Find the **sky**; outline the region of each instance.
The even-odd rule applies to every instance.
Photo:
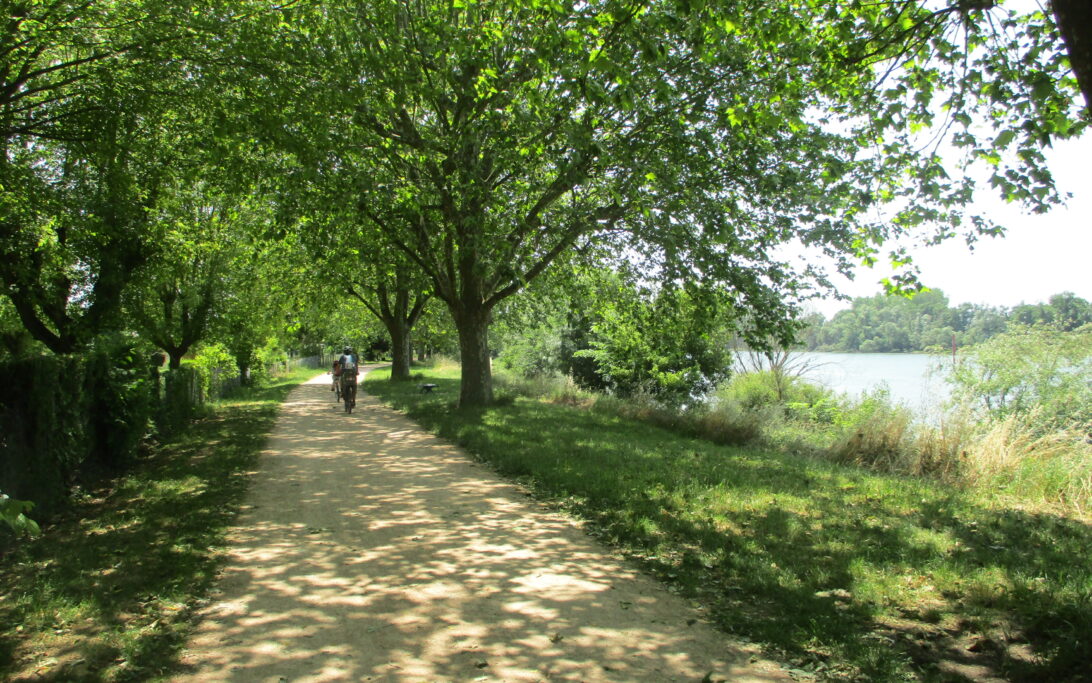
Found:
[[[911,249],[910,253],[920,269],[923,285],[944,291],[952,305],[967,303],[1012,307],[1019,304],[1045,302],[1051,295],[1068,291],[1092,302],[1092,131],[1077,140],[1055,141],[1052,149],[1045,150],[1049,167],[1062,194],[1069,193],[1073,195],[1066,203],[1043,215],[1031,215],[995,196],[987,185],[979,191],[976,203],[982,213],[1008,229],[1004,237],[979,239],[973,253],[961,239],[953,239],[934,247]],[[831,279],[842,293],[854,297],[868,297],[884,291],[880,281],[892,271],[879,265],[871,269],[861,266],[852,281],[835,274]],[[809,302],[807,307],[831,317],[836,311],[851,307],[849,302],[829,300]],[[1023,13],[1040,9],[1036,0],[1007,0],[1003,7]]]
[[[922,283],[928,287],[943,290],[952,305],[969,303],[1011,307],[1021,303],[1045,302],[1051,295],[1068,291],[1092,302],[1092,133],[1086,133],[1081,139],[1054,143],[1054,148],[1046,151],[1049,167],[1061,192],[1074,195],[1065,203],[1042,215],[1031,215],[993,195],[989,186],[981,188],[976,204],[980,211],[1008,229],[1004,237],[979,239],[972,252],[963,240],[956,238],[936,246],[910,250],[911,255],[920,268]],[[879,264],[873,268],[858,267],[854,281],[836,275],[832,279],[841,292],[853,297],[867,297],[883,292],[880,280],[890,274],[891,270]],[[822,313],[829,319],[836,311],[850,307],[850,302],[826,300],[809,302],[807,308]]]

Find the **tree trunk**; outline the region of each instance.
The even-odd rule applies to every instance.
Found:
[[[239,357],[236,358],[236,363],[239,375],[240,386],[247,387],[251,385],[251,372],[250,370],[251,364],[249,356],[245,358]]]
[[[474,309],[459,311],[454,317],[459,336],[460,346],[461,374],[460,407],[485,406],[493,401],[493,391],[491,371],[491,362],[488,343],[488,329],[490,321],[490,311],[482,304]]]
[[[392,364],[391,381],[408,381],[411,375],[410,370],[410,363],[412,359],[412,351],[410,345],[409,325],[401,320],[391,320],[386,322],[391,341]]]
[[[1054,0],[1051,4],[1058,27],[1067,48],[1070,63],[1084,97],[1087,110],[1092,114],[1092,4],[1087,0]]]
[[[169,370],[176,370],[180,368],[181,362],[186,350],[178,349],[168,349],[169,363]]]

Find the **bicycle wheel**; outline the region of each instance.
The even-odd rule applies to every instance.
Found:
[[[355,387],[348,383],[343,390],[343,397],[345,409],[345,412],[351,414],[354,403],[353,397],[355,393]]]

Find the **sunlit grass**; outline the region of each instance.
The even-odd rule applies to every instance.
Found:
[[[368,375],[364,386],[430,429],[459,443],[501,473],[522,481],[539,496],[586,518],[594,534],[621,548],[674,590],[704,604],[721,628],[767,645],[797,666],[827,675],[862,676],[870,680],[952,677],[952,666],[972,666],[1004,679],[1072,679],[1087,673],[1086,644],[1092,641],[1092,528],[1063,514],[1004,508],[985,495],[925,478],[893,475],[767,449],[719,446],[611,413],[575,408],[555,402],[502,394],[497,407],[469,410],[457,409],[458,369],[448,368],[425,375],[439,389],[424,395],[414,385],[386,383],[381,372]]]
[[[171,671],[190,626],[190,619],[213,584],[220,562],[219,550],[248,485],[248,477],[283,400],[291,388],[318,371],[298,371],[261,388],[241,390],[234,398],[212,405],[207,417],[200,419],[171,442],[159,447],[134,471],[104,488],[80,492],[69,515],[44,528],[42,538],[25,544],[4,557],[0,577],[0,675],[46,681],[109,680],[156,680]]]

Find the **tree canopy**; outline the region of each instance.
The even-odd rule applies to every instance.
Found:
[[[950,305],[946,295],[940,289],[920,293],[909,299],[879,295],[854,299],[851,308],[837,313],[829,320],[812,319],[801,340],[809,350],[853,352],[909,352],[947,350],[954,344],[961,348],[980,344],[1005,332],[1012,324],[1031,325],[1045,325],[1062,332],[1073,331],[1092,322],[1092,306],[1084,299],[1068,292],[1054,295],[1046,302],[1035,304],[1022,304],[1009,308],[970,304]]]
[[[255,241],[285,242],[264,265],[283,264],[281,287],[297,281],[292,259],[315,263],[315,246],[353,241],[358,260],[346,272],[317,263],[312,277],[340,290],[349,281],[397,337],[420,312],[406,296],[432,297],[446,305],[457,331],[464,374],[461,401],[469,405],[491,401],[489,329],[498,307],[547,272],[591,259],[599,267],[631,267],[667,301],[683,292],[717,291],[716,306],[759,336],[788,341],[799,327],[799,301],[828,287],[824,271],[778,256],[777,246],[797,242],[822,250],[842,269],[874,259],[894,237],[915,236],[924,242],[998,234],[1002,228],[966,211],[979,178],[1009,199],[1042,211],[1059,200],[1041,150],[1054,140],[1079,135],[1089,123],[1079,101],[1080,35],[1057,30],[1073,26],[1068,2],[1021,14],[990,2],[871,2],[647,0],[445,0],[254,3],[186,3],[53,0],[9,5],[3,19],[10,29],[0,43],[0,183],[0,281],[9,306],[0,311],[56,353],[77,350],[102,330],[124,327],[117,308],[125,297],[146,314],[145,298],[175,296],[133,285],[134,274],[154,271],[142,284],[171,281],[172,260],[157,253],[177,236],[176,208],[188,203],[199,215],[217,207],[265,206],[245,229]],[[211,264],[193,284],[236,283],[221,297],[230,304],[274,290],[211,274]],[[144,314],[146,333],[180,349]],[[959,159],[939,152],[942,139],[956,148]],[[912,273],[891,288],[914,289]]]

